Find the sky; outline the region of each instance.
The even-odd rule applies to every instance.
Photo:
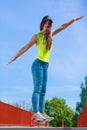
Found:
[[[81,91],[80,87],[81,83],[84,83],[84,78],[87,74],[87,9],[86,4],[87,6],[87,0],[16,0],[18,1],[12,0],[0,0],[0,101],[6,102],[6,103],[10,102],[11,103],[25,101],[31,104],[31,98],[33,90],[33,83],[32,79],[31,66],[37,54],[37,50],[35,45],[26,52],[10,65],[5,65],[21,48],[27,44],[33,35],[39,32],[39,27],[41,20],[45,15],[49,15],[53,20],[53,24],[52,29],[56,29],[66,22],[72,19],[80,16],[84,16],[84,18],[76,22],[75,22],[66,29],[61,32],[53,37],[54,44],[49,65],[48,72],[48,82],[47,86],[46,99],[52,99],[52,97],[62,98],[66,100],[66,104],[74,110],[76,106],[76,103],[80,101],[80,97],[79,96]]]

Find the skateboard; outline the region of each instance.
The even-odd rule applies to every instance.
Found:
[[[33,120],[37,125],[39,127],[46,125],[44,126],[49,127],[50,120],[41,120],[43,121],[39,120]]]

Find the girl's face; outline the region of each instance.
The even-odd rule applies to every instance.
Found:
[[[51,30],[52,24],[49,20],[45,22],[43,26],[43,30],[46,31],[47,30]]]

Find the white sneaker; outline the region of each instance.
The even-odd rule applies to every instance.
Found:
[[[50,121],[54,119],[54,117],[51,117],[45,114],[42,114],[43,117],[48,121]]]
[[[32,116],[32,119],[38,121],[44,121],[46,119],[40,112],[36,112],[38,113],[34,113]]]

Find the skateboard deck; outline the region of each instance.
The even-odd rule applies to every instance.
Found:
[[[37,120],[33,120],[37,125],[39,127],[44,126],[49,127],[50,120],[41,120],[43,121]]]

